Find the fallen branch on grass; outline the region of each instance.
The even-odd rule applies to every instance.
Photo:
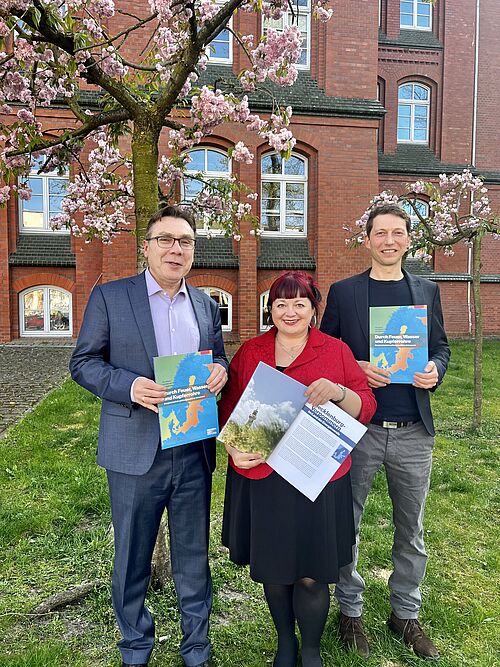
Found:
[[[47,598],[33,609],[31,613],[35,615],[43,615],[51,612],[58,608],[63,607],[67,605],[80,600],[90,593],[107,584],[103,580],[95,579],[95,580],[78,585],[57,593]]]

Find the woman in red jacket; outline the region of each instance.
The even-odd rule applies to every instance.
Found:
[[[339,568],[351,562],[354,533],[351,489],[349,471],[351,463],[349,456],[315,501],[309,500],[270,468],[259,454],[241,452],[230,446],[226,446],[229,456],[223,524],[223,544],[229,548],[231,561],[241,565],[250,564],[251,579],[262,583],[278,637],[278,649],[273,663],[274,667],[295,667],[299,647],[294,629],[296,620],[301,634],[302,667],[321,667],[320,641],[328,613],[330,597],[328,584],[337,581]],[[324,334],[315,328],[321,296],[311,276],[301,271],[289,271],[278,278],[270,288],[268,307],[274,326],[267,332],[243,344],[229,366],[229,378],[219,403],[219,413],[222,425],[226,422],[260,361],[276,368],[307,386],[305,393],[310,404],[319,405],[331,400],[361,422],[368,422],[375,412],[376,402],[364,375],[347,346],[339,340]]]

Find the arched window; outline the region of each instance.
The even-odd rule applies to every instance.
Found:
[[[398,110],[397,139],[399,143],[428,143],[429,134],[430,89],[422,84],[409,82],[399,86],[398,93]]]
[[[188,202],[196,198],[204,188],[203,181],[215,181],[219,179],[226,179],[230,177],[231,173],[231,162],[227,154],[220,150],[207,147],[201,147],[188,151],[190,159],[183,182],[182,193],[183,199]],[[203,220],[198,221],[199,231],[203,233],[205,226]]]
[[[21,336],[72,336],[72,298],[70,293],[57,287],[51,286],[37,286],[20,293],[19,298],[20,326]]]
[[[38,158],[33,160],[27,184],[32,192],[31,199],[25,200],[19,198],[20,232],[52,232],[50,225],[50,219],[61,212],[61,203],[66,194],[68,175],[60,175],[56,172],[51,172],[39,174],[38,171],[44,162],[44,158]],[[64,233],[69,233],[69,230],[60,230]]]
[[[264,233],[295,235],[305,235],[307,224],[307,160],[295,153],[287,160],[282,159],[278,152],[262,156],[261,165],[261,226]]]
[[[400,29],[432,30],[432,5],[429,1],[421,0],[400,0]]]
[[[268,315],[267,307],[269,295],[269,290],[267,290],[260,294],[259,305],[260,316],[259,317],[259,327],[260,331],[265,331],[269,329],[272,325]]]
[[[220,312],[222,328],[223,331],[232,331],[232,297],[229,293],[214,287],[203,286],[198,288],[212,298],[218,304]]]
[[[297,69],[309,69],[310,65],[310,50],[311,28],[311,0],[292,0],[293,11],[290,9],[284,13],[280,19],[276,20],[264,17],[263,20],[263,33],[265,34],[268,29],[272,28],[281,33],[286,27],[294,25],[298,27],[302,37],[302,46],[301,55],[297,64]]]
[[[419,218],[412,206],[408,201],[404,200],[400,202],[401,207],[407,212],[410,218],[412,229],[419,223]],[[429,206],[427,202],[420,199],[416,199],[415,202],[418,211],[422,217],[428,217],[429,213]]]

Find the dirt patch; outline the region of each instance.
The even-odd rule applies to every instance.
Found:
[[[372,577],[372,578],[388,583],[389,578],[393,571],[385,568],[373,568],[370,573]]]

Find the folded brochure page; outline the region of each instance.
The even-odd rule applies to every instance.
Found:
[[[167,393],[165,401],[158,405],[161,440],[161,448],[165,449],[213,437],[218,434],[218,420],[215,394],[209,392],[206,382],[211,372],[208,365],[212,363],[212,351],[208,350],[177,355],[156,357],[153,359],[156,382],[165,386]]]
[[[314,501],[366,431],[366,427],[331,402],[315,407],[306,402],[304,385],[283,373],[260,361],[226,424],[219,435],[219,440],[236,448],[241,451],[259,453],[273,469],[308,498]]]

